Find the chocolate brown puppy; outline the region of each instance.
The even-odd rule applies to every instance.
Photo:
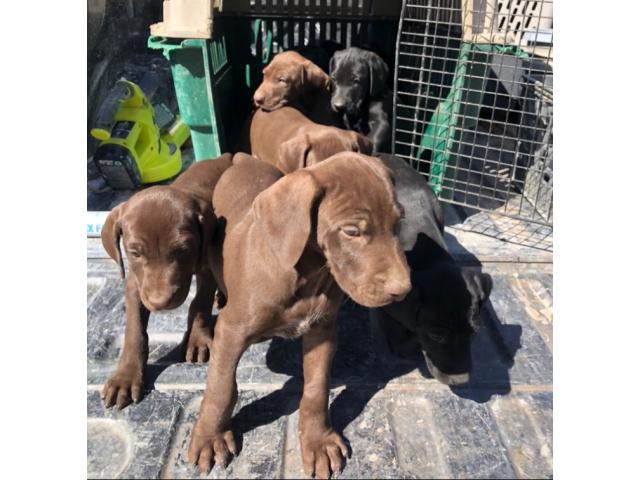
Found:
[[[263,71],[263,81],[256,90],[253,97],[255,106],[264,111],[273,111],[287,105],[297,108],[314,121],[321,124],[339,126],[342,122],[341,117],[331,110],[331,104],[330,77],[319,67],[295,51],[286,51],[276,55]]]
[[[284,173],[290,173],[301,168],[312,165],[333,155],[344,151],[370,154],[372,150],[372,144],[366,137],[358,133],[328,126],[324,126],[313,122],[295,108],[289,107],[283,107],[277,110],[270,112],[258,110],[253,114],[250,130],[251,153],[259,159],[275,165]]]
[[[225,154],[218,159],[199,162],[193,165],[168,186],[154,186],[138,192],[126,202],[114,208],[108,216],[101,233],[103,246],[111,258],[119,264],[121,275],[125,278],[124,262],[120,247],[121,238],[128,261],[129,274],[126,280],[125,298],[126,318],[124,345],[116,371],[105,384],[102,395],[105,405],[121,408],[141,398],[145,365],[148,357],[148,343],[147,328],[150,312],[173,309],[181,305],[189,293],[192,276],[196,275],[197,291],[189,309],[185,341],[186,361],[206,361],[212,336],[213,320],[211,315],[216,285],[207,260],[207,246],[212,240],[215,224],[211,200],[213,189],[222,174],[231,164],[231,154]]]
[[[209,472],[213,462],[224,465],[237,448],[230,427],[231,415],[237,398],[236,369],[243,352],[252,344],[269,337],[303,337],[304,389],[300,405],[299,430],[303,465],[305,473],[326,478],[343,467],[347,452],[343,439],[332,429],[328,412],[330,366],[336,347],[336,314],[345,292],[357,302],[370,307],[381,306],[403,298],[410,291],[409,270],[395,231],[402,215],[394,194],[391,172],[377,159],[359,154],[345,152],[285,176],[271,165],[244,154],[236,154],[232,167],[222,176],[213,194],[216,217],[225,230],[218,229],[209,255],[219,286],[229,298],[216,323],[206,389],[189,447],[188,460],[199,465],[201,472]]]

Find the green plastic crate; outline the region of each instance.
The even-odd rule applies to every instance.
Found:
[[[229,91],[233,86],[230,67],[227,61],[226,49],[224,37],[209,40],[197,39],[172,39],[151,36],[148,40],[148,47],[162,50],[165,57],[170,61],[177,100],[182,120],[190,127],[196,161],[218,157],[227,148],[221,113],[227,107],[223,93]]]

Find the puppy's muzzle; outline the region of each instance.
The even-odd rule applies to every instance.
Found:
[[[182,303],[177,297],[177,287],[173,287],[165,292],[152,292],[146,295],[145,304],[150,311],[159,311],[171,309]]]
[[[265,98],[265,96],[257,91],[256,91],[253,98],[254,104],[256,107],[260,107],[264,104]]]
[[[447,374],[438,369],[429,358],[427,354],[423,350],[423,355],[428,369],[432,376],[437,380],[442,383],[446,385],[453,386],[458,386],[467,384],[470,380],[470,375],[468,372],[464,373],[454,374]]]
[[[346,106],[346,102],[342,99],[332,99],[331,102],[331,107],[334,112],[338,113],[342,113],[344,110]]]
[[[411,289],[411,283],[408,281],[392,280],[385,283],[384,292],[395,302],[402,301],[408,294]]]

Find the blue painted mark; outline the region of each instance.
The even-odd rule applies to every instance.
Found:
[[[101,234],[101,229],[102,231],[103,224],[94,224],[88,223],[87,226],[87,234],[92,234],[97,235]]]

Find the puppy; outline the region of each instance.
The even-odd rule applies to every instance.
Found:
[[[472,367],[471,358],[471,342],[480,325],[480,311],[490,294],[492,287],[491,277],[487,274],[472,270],[460,269],[448,252],[444,239],[444,217],[440,203],[422,176],[413,169],[401,158],[382,153],[379,157],[393,173],[398,200],[406,215],[400,222],[399,234],[412,274],[412,291],[403,301],[370,311],[371,321],[379,327],[394,352],[405,357],[421,350],[428,368],[432,375],[441,382],[450,385],[468,383]],[[288,173],[302,167],[299,162],[285,160],[286,167],[279,166],[283,172]],[[280,158],[287,159],[286,153],[282,153]]]
[[[471,368],[471,344],[474,335],[480,326],[480,312],[492,289],[492,280],[488,274],[473,270],[461,269],[448,252],[444,239],[444,216],[439,201],[423,177],[400,158],[392,155],[379,155],[380,159],[394,174],[398,199],[406,214],[400,222],[400,241],[411,269],[412,289],[405,299],[370,311],[372,319],[381,329],[393,351],[405,356],[421,350],[430,373],[439,381],[448,385],[459,385],[469,382]]]
[[[262,160],[277,166],[284,173],[288,173],[323,160],[337,153],[347,151],[368,154],[372,151],[371,143],[367,138],[355,132],[317,124],[308,119],[299,111],[291,107],[283,107],[277,110],[269,112],[258,110],[253,114],[250,129],[251,154]]]
[[[331,428],[328,409],[330,367],[336,346],[336,315],[343,298],[343,291],[365,306],[378,307],[403,298],[410,290],[409,271],[395,231],[402,213],[395,199],[391,173],[378,159],[345,151],[317,164],[284,176],[273,166],[244,154],[236,154],[232,167],[222,176],[213,194],[215,213],[225,230],[220,229],[210,249],[215,275],[228,300],[216,323],[207,383],[197,422],[193,430],[188,455],[189,462],[198,463],[201,472],[209,472],[213,461],[224,466],[237,448],[229,425],[237,396],[235,373],[240,356],[253,343],[272,336],[288,338],[303,336],[304,388],[300,408],[299,430],[303,467],[307,474],[325,478],[342,468],[347,452],[343,439]]]
[[[392,108],[392,97],[387,86],[388,67],[382,58],[373,52],[354,47],[345,49],[335,52],[330,62],[330,73],[332,89],[331,102],[331,109],[341,116],[344,127],[350,130],[354,130],[368,136],[372,143],[375,152],[391,152],[391,138],[390,115]]]
[[[331,111],[330,104],[331,94],[330,90],[331,82],[329,76],[316,65],[295,51],[286,51],[276,55],[263,71],[263,80],[253,95],[254,105],[258,108],[265,111],[272,111],[287,105],[298,109],[315,122],[325,125],[341,126],[341,119]]]
[[[216,285],[206,257],[207,244],[212,241],[215,225],[211,201],[212,190],[222,174],[231,164],[231,154],[226,154],[217,159],[198,162],[191,166],[169,186],[154,186],[138,192],[127,201],[113,209],[108,216],[101,232],[103,246],[111,258],[118,263],[123,280],[125,276],[124,263],[120,248],[121,237],[129,267],[125,296],[126,322],[123,350],[116,371],[106,383],[101,397],[108,408],[116,404],[120,410],[132,401],[139,402],[144,382],[144,370],[148,355],[148,339],[146,331],[150,312],[173,309],[181,305],[188,295],[193,274],[197,279],[197,292],[190,306],[185,337],[186,361],[206,361],[212,336],[212,308]]]

